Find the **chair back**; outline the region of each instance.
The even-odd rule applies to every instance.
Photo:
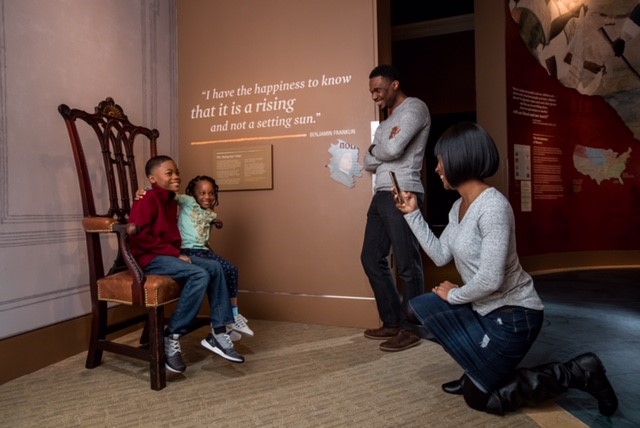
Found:
[[[157,155],[157,142],[159,131],[131,124],[121,108],[110,96],[96,106],[94,114],[77,109],[71,109],[66,104],[59,105],[59,112],[63,117],[68,130],[79,180],[84,217],[113,217],[123,224],[127,220],[135,193],[139,188],[138,174],[136,170],[135,153],[141,153],[137,149],[142,145],[143,153],[147,150],[147,158]],[[103,170],[102,178],[106,180],[109,204],[107,211],[101,213],[97,211],[95,197],[90,174],[97,172],[90,169],[85,152],[95,152],[94,148],[87,150],[85,144],[99,145]],[[86,144],[79,128],[79,122],[86,124],[94,133],[96,138]]]
[[[158,130],[135,125],[131,123],[121,107],[109,96],[97,105],[93,114],[61,104],[58,109],[64,120],[70,138],[80,189],[84,220],[95,223],[97,219],[123,224],[127,222],[135,192],[139,189],[139,175],[136,168],[136,153],[144,160],[157,154]],[[96,298],[95,285],[98,279],[104,277],[103,257],[100,233],[90,233],[85,223],[92,297]],[[127,269],[119,250],[109,274]]]

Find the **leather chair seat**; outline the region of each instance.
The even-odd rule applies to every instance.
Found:
[[[156,275],[147,275],[145,284],[144,285],[145,307],[156,307],[165,305],[179,300],[181,289],[181,285],[168,276]],[[102,301],[116,302],[129,305],[132,305],[133,301],[132,291],[133,277],[130,271],[123,271],[97,280],[98,288],[98,299]]]

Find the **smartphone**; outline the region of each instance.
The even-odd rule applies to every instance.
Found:
[[[404,204],[404,200],[401,193],[401,189],[399,185],[394,171],[389,171],[390,176],[392,181],[392,185],[394,190],[394,192],[397,196],[398,201],[403,204]]]

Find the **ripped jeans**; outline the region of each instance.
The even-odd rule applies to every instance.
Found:
[[[442,346],[463,369],[479,388],[487,392],[495,390],[515,370],[534,342],[542,326],[543,318],[543,311],[516,306],[503,306],[483,316],[474,311],[470,304],[462,305],[452,305],[443,300],[434,293],[429,292],[411,300],[409,304],[418,319],[435,337]]]

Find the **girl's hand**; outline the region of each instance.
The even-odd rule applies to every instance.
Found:
[[[214,227],[218,229],[221,229],[223,227],[223,223],[222,220],[219,219],[215,219],[213,222]]]
[[[398,194],[394,190],[394,199],[396,206],[403,214],[407,214],[414,211],[418,208],[418,203],[415,194],[408,192],[402,191],[401,193],[402,199],[400,199]]]
[[[179,259],[187,263],[191,263],[191,260],[189,256],[182,254],[179,257]]]
[[[146,190],[144,189],[138,189],[135,194],[135,200],[139,200],[143,198],[146,193]]]
[[[454,284],[449,281],[444,281],[438,285],[433,288],[432,291],[437,294],[440,298],[448,302],[448,295],[451,289],[458,288],[458,285]]]

